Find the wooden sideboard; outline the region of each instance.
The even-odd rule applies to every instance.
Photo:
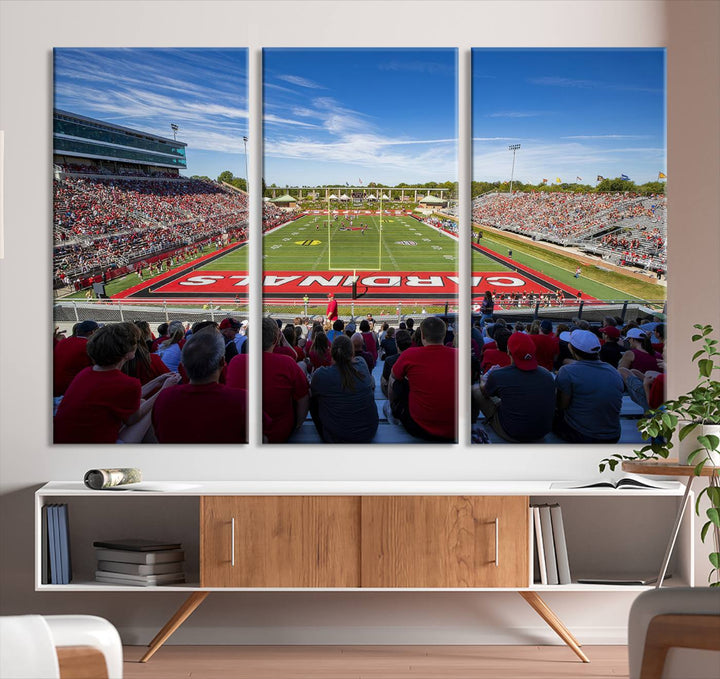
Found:
[[[163,491],[90,491],[80,483],[50,482],[36,492],[36,587],[37,591],[184,591],[190,595],[152,641],[143,661],[148,660],[212,591],[299,590],[332,591],[394,591],[408,589],[431,591],[513,591],[518,593],[583,661],[588,661],[575,638],[539,596],[545,591],[641,591],[647,587],[570,584],[555,586],[533,584],[530,504],[557,501],[563,508],[571,564],[610,574],[616,570],[652,570],[656,568],[684,488],[680,483],[670,490],[554,490],[549,482],[365,482],[191,482]],[[95,562],[92,541],[130,536],[159,538],[182,543],[186,553],[187,584],[157,587],[110,585],[93,581]],[[68,586],[42,583],[40,560],[42,545],[41,506],[61,501],[69,505],[74,578]],[[680,531],[684,557],[676,558],[673,584],[692,584],[692,513],[687,513]],[[644,550],[634,549],[641,538]]]

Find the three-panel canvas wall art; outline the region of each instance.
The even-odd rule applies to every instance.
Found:
[[[262,56],[262,181],[255,183],[247,160],[259,151],[249,132],[248,53],[246,49],[61,49],[54,51],[53,170],[54,443],[239,444],[248,442],[248,392],[262,393],[262,441],[267,444],[489,444],[638,443],[637,418],[664,401],[666,265],[665,53],[660,49],[472,49],[472,137],[458,136],[458,50],[452,48],[264,49]],[[458,431],[458,386],[460,369],[470,371],[470,432]],[[471,206],[460,204],[458,163],[461,148],[472,150]],[[262,272],[262,320],[259,328],[250,321],[249,269]],[[459,330],[471,327],[471,356],[458,360]],[[261,267],[250,266],[248,252],[260,240]],[[262,220],[249,220],[251,201],[262,204]],[[261,383],[253,384],[250,360],[260,362]],[[470,288],[471,307],[459,306],[459,292]],[[470,276],[459,276],[461,260],[470,261]]]

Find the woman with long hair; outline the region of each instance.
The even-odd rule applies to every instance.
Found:
[[[138,379],[143,386],[159,375],[166,373],[170,371],[158,354],[151,354],[148,348],[142,325],[144,322],[149,332],[149,325],[144,321],[136,321],[132,325],[136,332],[137,344],[135,356],[124,364],[121,369],[125,374]]]
[[[355,358],[351,339],[344,335],[339,335],[333,342],[331,349],[332,365],[327,367],[321,367],[313,372],[310,388],[311,392],[310,411],[317,430],[324,442],[331,443],[363,443],[371,441],[377,431],[378,423],[377,409],[374,398],[374,387],[372,377],[364,360]]]
[[[181,351],[184,343],[185,329],[182,321],[175,320],[170,323],[168,327],[168,338],[160,344],[156,352],[170,371],[177,372],[181,359]]]
[[[308,356],[313,370],[322,367],[332,365],[331,346],[326,334],[321,330],[314,332],[312,343],[309,349]]]

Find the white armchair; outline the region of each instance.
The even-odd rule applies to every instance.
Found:
[[[78,615],[62,615],[54,616],[24,615],[0,617],[0,679],[122,679],[123,662],[121,641],[118,632],[108,621],[96,616]]]
[[[720,588],[699,588],[671,588],[650,590],[639,595],[631,607],[628,627],[629,679],[718,679],[720,675]]]

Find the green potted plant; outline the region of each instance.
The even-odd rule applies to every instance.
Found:
[[[668,400],[658,409],[649,411],[638,422],[638,428],[644,440],[650,442],[632,455],[615,454],[602,460],[599,465],[601,473],[607,466],[612,471],[623,460],[668,459],[674,447],[673,437],[676,432],[679,442],[687,440],[693,444],[679,447],[678,463],[695,465],[694,473],[699,476],[706,465],[720,467],[720,381],[713,379],[714,371],[720,370],[718,340],[713,338],[713,326],[697,324],[693,326],[698,332],[692,336],[692,341],[700,344],[700,348],[694,353],[692,361],[697,361],[699,374],[698,383],[692,390],[673,400]],[[710,483],[698,493],[696,507],[698,515],[701,498],[706,495],[711,506],[707,511],[707,521],[701,526],[701,538],[703,542],[712,527],[715,545],[708,558],[713,566],[709,576],[710,586],[720,587],[720,490],[716,473],[710,476]]]

